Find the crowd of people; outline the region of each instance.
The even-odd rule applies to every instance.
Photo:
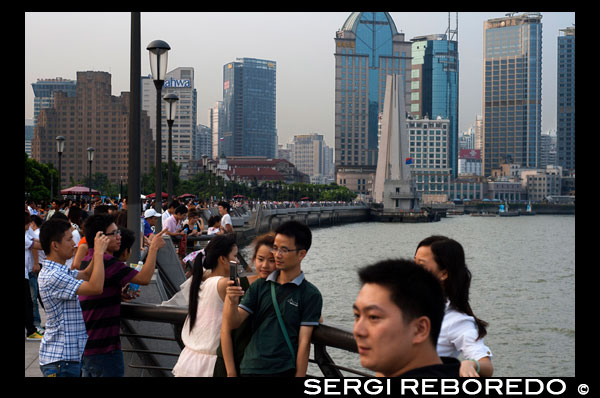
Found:
[[[122,377],[125,373],[120,340],[120,302],[135,299],[140,293],[130,286],[148,284],[155,270],[157,253],[165,243],[163,234],[185,241],[186,236],[204,234],[213,236],[205,247],[181,258],[183,266],[188,261],[192,266],[178,293],[162,305],[186,305],[188,312],[181,334],[184,347],[172,371],[176,377],[237,376],[306,376],[312,332],[322,321],[323,299],[318,287],[307,280],[301,265],[311,248],[312,234],[308,225],[292,220],[279,225],[276,230],[254,239],[252,262],[254,274],[230,279],[232,265],[237,270],[238,248],[229,212],[229,201],[208,204],[169,202],[159,214],[149,201],[142,206],[142,249],[147,251],[143,265],[137,270],[127,263],[136,236],[126,225],[126,201],[109,204],[72,203],[65,205],[56,200],[48,211],[31,202],[25,205],[25,324],[27,340],[40,341],[40,367],[44,376]],[[430,236],[418,243],[414,258],[381,261],[359,269],[358,276],[361,287],[352,308],[355,318],[353,332],[362,366],[383,377],[488,377],[493,375],[492,354],[484,342],[488,324],[475,315],[469,303],[471,273],[466,265],[463,247],[459,242],[444,236]],[[201,212],[205,205],[218,205],[220,215],[210,217],[205,224]],[[39,306],[46,312],[46,325],[40,325]],[[155,231],[158,218],[162,221],[163,231]]]

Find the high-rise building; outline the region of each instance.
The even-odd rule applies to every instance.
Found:
[[[412,67],[410,111],[414,118],[421,118],[428,117],[435,120],[438,116],[450,120],[448,147],[448,164],[452,171],[453,176],[457,177],[458,147],[458,76],[459,72],[458,49],[458,42],[449,38],[446,34],[435,34],[412,38]]]
[[[222,153],[221,149],[222,145],[222,132],[221,125],[218,120],[222,120],[223,114],[223,101],[217,101],[214,108],[209,108],[208,115],[208,126],[212,132],[212,158],[218,158]]]
[[[491,175],[492,169],[498,168],[501,163],[508,162],[519,164],[525,168],[537,168],[539,159],[539,148],[541,128],[542,46],[542,16],[538,13],[526,13],[519,15],[510,14],[506,17],[493,19],[484,22],[484,44],[483,113],[484,135],[482,156],[485,177]]]
[[[189,177],[187,166],[193,158],[194,135],[196,131],[197,119],[197,93],[194,87],[194,69],[190,67],[179,67],[167,73],[161,93],[162,97],[172,93],[178,96],[175,119],[172,129],[172,159],[174,163],[181,166],[180,177],[185,180]],[[142,109],[147,111],[150,116],[151,127],[154,139],[156,139],[155,129],[156,125],[156,90],[152,77],[142,77]],[[161,109],[161,138],[162,144],[161,155],[163,163],[168,161],[168,125],[166,119],[166,101],[162,100]]]
[[[324,152],[325,144],[322,135],[314,133],[316,134],[295,135],[293,139],[291,161],[296,167],[300,171],[306,174],[311,178],[311,182],[320,182],[323,180],[324,172]]]
[[[560,30],[564,34],[558,37],[557,88],[557,142],[558,146],[557,150],[558,164],[563,167],[563,172],[575,171],[575,26]]]
[[[275,158],[277,146],[276,113],[276,61],[251,58],[237,58],[235,62],[226,63],[223,67],[223,118],[219,120],[219,128],[223,138],[220,151],[228,157],[233,156],[265,156],[269,158]]]
[[[353,12],[336,33],[335,42],[335,166],[336,182],[360,194],[369,194],[374,180],[377,165],[378,145],[378,117],[383,110],[386,85],[386,76],[393,74],[400,75],[403,83],[406,107],[405,111],[409,112],[411,56],[411,43],[404,40],[404,33],[399,33],[394,22],[388,12]]]
[[[33,120],[29,119],[25,119],[25,153],[27,153],[31,158],[31,142],[32,140],[34,135],[34,131]]]
[[[74,97],[76,94],[76,82],[73,80],[69,80],[58,77],[53,79],[38,79],[36,83],[32,83],[32,87],[34,92],[34,109],[33,126],[37,125],[37,117],[41,109],[48,108],[52,108],[53,104],[53,93],[56,91],[62,91],[66,93],[67,97]]]
[[[213,157],[212,146],[212,130],[207,126],[199,124],[196,129],[194,140],[194,150],[193,159],[201,159],[203,155],[207,155],[209,159]]]
[[[32,157],[42,163],[51,162],[58,168],[58,160],[56,137],[60,135],[65,137],[64,151],[62,155],[62,174],[61,185],[64,189],[72,182],[87,181],[89,166],[87,148],[92,147],[96,150],[92,164],[92,174],[104,173],[112,184],[127,180],[129,163],[129,109],[130,93],[123,91],[119,97],[111,96],[111,75],[106,72],[89,72],[77,72],[77,84],[76,96],[68,97],[64,91],[54,92],[54,107],[41,110],[38,116],[38,123],[34,130],[34,137],[32,143]],[[140,130],[140,155],[141,159],[139,167],[142,174],[150,172],[150,165],[154,163],[154,143],[149,125],[149,118],[145,111],[141,111]]]

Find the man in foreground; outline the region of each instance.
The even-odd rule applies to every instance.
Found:
[[[445,301],[440,284],[433,274],[409,260],[385,260],[359,270],[359,276],[362,287],[353,306],[355,321],[353,332],[358,347],[361,365],[385,377],[401,376],[407,377],[458,378],[460,363],[454,358],[440,358],[436,351],[436,345],[445,309]]]

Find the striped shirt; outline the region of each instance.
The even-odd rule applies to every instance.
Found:
[[[80,361],[88,338],[80,304],[76,292],[84,280],[76,280],[79,270],[70,270],[68,266],[45,259],[38,278],[39,293],[43,303],[47,319],[44,333],[39,352],[39,364],[44,365],[59,361]]]
[[[120,314],[121,290],[138,272],[105,252],[104,256],[105,274],[103,294],[92,296],[79,295],[79,299],[88,336],[87,344],[83,355],[91,355],[107,353],[121,348],[120,339]],[[89,249],[88,253],[83,261],[90,262],[93,255],[93,249]]]

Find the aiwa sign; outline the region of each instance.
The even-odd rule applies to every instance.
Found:
[[[165,80],[164,83],[163,88],[190,88],[191,86],[191,80],[187,79],[176,79],[170,78],[169,80]]]

